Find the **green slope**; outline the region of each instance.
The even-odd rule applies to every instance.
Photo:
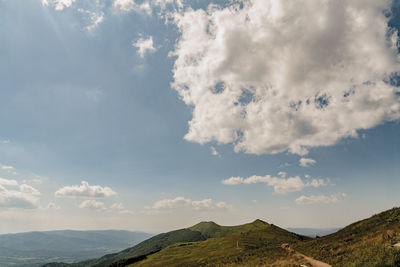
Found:
[[[193,256],[197,254],[201,261],[203,256],[209,253],[214,254],[216,258],[226,257],[236,260],[236,255],[244,250],[249,251],[263,247],[267,244],[271,245],[267,250],[271,253],[285,254],[285,251],[276,246],[283,242],[302,240],[307,238],[294,234],[275,226],[271,225],[260,220],[257,220],[252,223],[236,226],[221,226],[213,222],[202,222],[191,227],[166,233],[160,234],[142,242],[134,247],[124,250],[119,253],[106,255],[98,259],[91,260],[70,265],[75,267],[86,266],[102,267],[103,266],[124,266],[135,263],[146,264],[149,259],[154,265],[154,261],[160,261],[162,264],[155,263],[160,266],[164,264],[173,265],[172,262],[167,263],[159,258],[168,258],[168,261],[174,261],[181,256],[182,251],[187,251],[188,247],[193,248],[190,258],[200,260]],[[212,253],[218,247],[226,249],[233,247],[232,252],[225,255],[225,252],[219,254]],[[170,249],[177,250],[175,253],[169,252]],[[51,266],[59,266],[53,263]],[[239,243],[241,247],[236,248]],[[188,261],[188,256],[184,258]]]
[[[308,238],[292,233],[273,225],[258,220],[250,224],[232,227],[219,226],[213,223],[201,223],[190,228],[191,229],[196,229],[207,235],[220,236],[215,238],[209,238],[208,240],[200,242],[191,242],[179,243],[171,245],[157,253],[150,255],[145,259],[129,266],[222,266],[226,265],[231,266],[253,266],[266,265],[278,262],[282,265],[305,263],[303,259],[292,256],[285,250],[281,248],[281,243],[294,243]]]
[[[88,261],[76,264],[75,266],[107,266],[114,262],[122,260],[129,259],[157,252],[162,249],[172,244],[179,242],[189,242],[202,241],[206,239],[201,233],[197,231],[193,231],[189,229],[181,229],[157,235],[151,238],[146,240],[131,248],[129,248],[118,253],[106,255],[98,259]]]
[[[393,209],[380,213],[369,218],[352,224],[333,234],[305,242],[298,243],[293,246],[295,249],[307,255],[331,264],[334,266],[344,266],[348,267],[355,266],[400,266],[400,250],[391,246],[400,242],[400,208],[393,208]]]

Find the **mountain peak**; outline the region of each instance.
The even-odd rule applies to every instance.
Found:
[[[268,223],[259,219],[257,219],[251,223],[254,225],[267,225]]]

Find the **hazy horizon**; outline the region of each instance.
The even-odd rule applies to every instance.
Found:
[[[158,233],[191,226],[201,221],[213,221],[221,225],[239,225],[259,219],[286,228],[339,228],[400,204],[400,153],[399,26],[398,1],[352,0],[303,1],[251,0],[101,0],[93,1],[71,0],[0,0],[0,234],[24,232],[73,229],[88,230],[112,229]]]

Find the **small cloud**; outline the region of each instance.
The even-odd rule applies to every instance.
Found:
[[[301,205],[306,205],[310,204],[323,203],[327,204],[336,203],[340,201],[340,199],[347,197],[345,193],[337,193],[339,194],[329,195],[331,196],[319,195],[315,195],[307,196],[303,195],[298,198],[295,200],[296,204]]]
[[[90,200],[86,200],[82,202],[79,206],[79,208],[84,209],[90,209],[99,211],[102,210],[106,210],[106,208],[103,202],[97,201],[92,199]]]
[[[8,165],[4,165],[0,164],[0,168],[3,170],[13,170],[16,169],[12,166]]]
[[[121,203],[115,203],[109,208],[116,210],[122,210],[124,209],[124,205]]]
[[[138,4],[133,0],[115,0],[113,4],[114,8],[115,8],[121,11],[126,12],[132,11],[139,12],[144,12],[149,15],[153,14],[152,13],[152,10],[150,5],[149,2],[145,1],[143,3],[139,4]]]
[[[278,177],[279,176],[282,178],[286,178],[287,173],[282,171],[278,173]]]
[[[140,38],[135,42],[132,43],[132,47],[133,46],[139,49],[138,50],[137,52],[140,57],[144,58],[145,54],[148,53],[153,53],[157,50],[154,46],[153,44],[153,40],[152,36],[151,36],[146,39],[142,38]]]
[[[42,5],[45,6],[49,6],[53,8],[58,11],[60,11],[71,6],[76,0],[42,0]]]
[[[90,25],[86,26],[85,29],[89,32],[93,31],[96,28],[103,22],[104,18],[104,13],[102,12],[95,12],[79,8],[78,11],[82,13],[85,13],[89,15],[90,23]]]
[[[53,210],[59,210],[60,208],[61,207],[57,205],[53,202],[49,202],[49,203],[46,208],[46,209]]]
[[[88,182],[82,180],[81,185],[66,186],[60,189],[55,192],[55,195],[59,197],[90,197],[99,198],[108,197],[116,195],[116,191],[115,193],[111,188],[107,186],[103,187],[99,185],[95,185],[91,186]]]
[[[301,158],[299,161],[299,165],[302,167],[308,167],[312,166],[317,162],[313,159],[309,158]]]
[[[308,186],[317,188],[320,187],[328,186],[335,185],[331,183],[329,178],[325,179],[327,180],[321,179],[312,179],[311,182],[307,183],[307,187]]]
[[[37,196],[41,194],[40,193],[38,190],[31,186],[26,184],[22,184],[21,186],[20,184],[20,190],[21,192]]]
[[[170,211],[180,209],[185,209],[198,211],[203,210],[231,209],[233,207],[225,202],[216,202],[210,198],[196,201],[192,200],[188,198],[181,197],[177,197],[173,199],[164,199],[156,202],[150,207],[145,207],[144,213],[151,214],[155,211]]]
[[[18,186],[18,182],[16,180],[1,178],[0,176],[0,185],[7,186]]]
[[[219,153],[214,146],[212,146],[210,147],[211,153],[211,154],[215,156],[219,156],[220,158],[220,154]]]
[[[281,164],[279,167],[280,168],[288,167],[292,165],[291,164],[286,162],[286,163]]]
[[[274,191],[279,194],[287,194],[285,193],[300,191],[306,186],[299,176],[284,178],[273,177],[269,175],[263,176],[257,176],[255,175],[247,178],[237,177],[232,177],[228,179],[222,181],[223,184],[230,185],[249,184],[264,183],[274,188]]]

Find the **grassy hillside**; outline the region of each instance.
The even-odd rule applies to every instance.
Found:
[[[333,234],[305,242],[298,242],[292,246],[297,250],[307,255],[331,264],[334,266],[344,266],[348,267],[355,266],[400,266],[400,250],[391,246],[400,242],[400,208],[394,208],[379,214],[375,215],[370,218],[354,223]]]
[[[177,230],[166,233],[160,234],[148,239],[133,247],[122,251],[118,253],[106,255],[98,259],[92,260],[77,264],[74,266],[106,266],[116,261],[134,258],[153,253],[157,252],[169,245],[179,242],[189,242],[202,241],[207,239],[198,231],[193,231],[189,229],[180,229],[182,230]]]
[[[255,266],[276,263],[280,263],[276,266],[287,266],[291,264],[305,264],[304,259],[299,258],[292,256],[285,250],[281,248],[281,243],[291,243],[300,241],[308,238],[291,233],[276,226],[258,220],[252,223],[240,226],[230,227],[222,227],[212,223],[202,223],[189,228],[199,230],[206,234],[210,234],[223,237],[211,238],[202,242],[191,242],[179,243],[169,246],[157,253],[150,255],[144,260],[134,263],[128,266],[220,266],[226,265],[231,266]]]
[[[279,247],[280,243],[302,240],[307,238],[287,231],[259,220],[257,220],[252,223],[236,226],[221,226],[213,222],[203,222],[188,228],[161,234],[153,237],[133,247],[115,254],[110,254],[97,259],[86,261],[71,265],[75,267],[86,266],[124,266],[136,263],[146,266],[147,264],[163,266],[167,266],[177,264],[191,264],[194,262],[202,262],[210,260],[210,254],[213,261],[240,262],[244,260],[250,260],[251,256],[257,251],[258,255],[268,255],[274,258],[287,258],[287,252]],[[46,266],[66,266],[64,265],[50,264]],[[190,255],[182,257],[187,254],[190,249]]]

